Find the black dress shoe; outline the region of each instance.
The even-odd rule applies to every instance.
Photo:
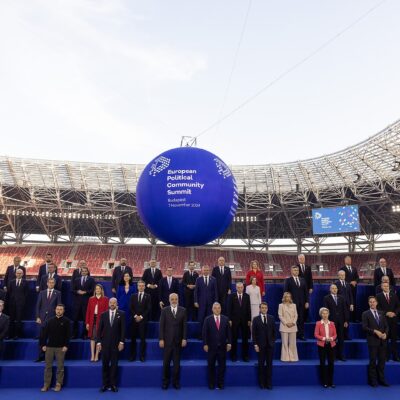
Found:
[[[112,393],[113,392],[118,392],[118,390],[117,386],[111,386]]]
[[[383,382],[379,382],[380,385],[385,387],[389,387],[390,385],[385,381],[381,381]]]
[[[266,386],[262,384],[259,385],[260,389],[266,389]]]
[[[326,384],[323,385],[324,388],[328,388],[328,385]]]
[[[44,357],[40,357],[35,360],[34,361],[35,363],[44,362],[45,361]]]
[[[347,361],[345,357],[338,357],[338,361],[339,360],[344,362]]]
[[[208,386],[210,390],[214,390],[215,389],[215,385],[208,384],[210,385]]]
[[[219,384],[218,387],[219,390],[224,390],[224,384]]]
[[[272,386],[270,385],[266,385],[266,389],[268,390],[272,390]]]
[[[393,361],[398,362],[400,362],[400,358],[398,356],[394,356],[393,359]]]
[[[335,388],[336,387],[335,384],[331,384],[330,386],[331,388]]]
[[[181,389],[181,387],[179,383],[174,383],[176,384],[173,384],[174,389],[179,390]]]
[[[162,390],[167,390],[169,385],[167,384],[162,384]]]
[[[243,357],[243,362],[249,362],[249,357]]]
[[[109,389],[108,388],[107,386],[103,386],[100,388],[100,392],[105,392]]]
[[[136,358],[137,357],[130,357],[128,361],[130,362],[134,362]]]
[[[304,335],[300,335],[302,336],[299,336],[299,339],[303,341],[307,341],[306,340]]]
[[[371,382],[368,384],[372,387],[376,387],[379,385],[375,382]]]
[[[234,362],[238,361],[237,360],[237,357],[231,357],[231,361]]]
[[[140,356],[140,360],[141,362],[145,362],[145,357],[144,356]]]

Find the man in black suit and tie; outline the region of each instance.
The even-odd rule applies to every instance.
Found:
[[[252,324],[252,334],[255,350],[258,355],[258,372],[260,388],[272,390],[272,362],[276,337],[275,326],[275,321],[273,316],[268,314],[268,303],[262,302],[260,306],[260,315],[254,318]]]
[[[109,301],[109,310],[101,314],[98,335],[98,341],[97,345],[102,354],[102,381],[103,383],[100,391],[104,392],[110,389],[114,392],[118,392],[117,383],[117,377],[119,353],[124,349],[125,337],[125,313],[117,308],[118,303],[116,298],[111,298]]]
[[[374,286],[376,287],[382,283],[382,278],[383,276],[387,276],[389,278],[389,282],[392,287],[395,287],[395,278],[393,272],[391,268],[387,267],[387,263],[385,258],[380,258],[379,262],[379,266],[374,270]]]
[[[160,308],[159,305],[159,284],[162,277],[162,272],[157,267],[157,261],[153,258],[150,262],[150,267],[146,269],[143,274],[142,279],[145,283],[146,287],[145,291],[150,295],[151,301],[151,321],[158,321]]]
[[[80,260],[78,263],[77,268],[74,269],[72,275],[71,280],[72,284],[75,280],[76,279],[81,277],[82,276],[81,272],[83,267],[87,267],[86,261],[84,260]],[[90,272],[88,269],[88,276],[90,276]]]
[[[79,321],[85,321],[86,316],[86,312],[89,299],[93,294],[95,287],[95,280],[89,276],[89,271],[87,266],[83,266],[81,269],[81,277],[76,278],[72,283],[73,301],[73,338],[77,338],[78,336]],[[84,323],[83,329],[82,338],[86,338],[87,336],[86,326]]]
[[[52,253],[47,253],[45,257],[45,263],[40,266],[36,282],[36,291],[39,292],[40,292],[40,284],[42,276],[47,275],[48,275],[49,271],[48,267],[50,263],[54,262],[53,261],[53,258]],[[57,272],[57,267],[55,270],[56,274]]]
[[[338,287],[333,283],[330,287],[330,294],[325,296],[323,300],[323,306],[329,310],[329,316],[331,321],[335,324],[337,335],[336,358],[342,361],[346,361],[344,354],[344,329],[348,328],[349,314],[349,310],[347,306],[346,301],[342,296],[338,294]]]
[[[242,344],[242,357],[243,361],[248,362],[249,360],[249,351],[248,344],[251,322],[251,309],[250,296],[246,293],[244,293],[244,286],[242,282],[236,282],[236,293],[231,293],[228,298],[227,305],[228,312],[227,314],[232,332],[232,342],[231,359],[233,362],[237,361],[237,346],[239,331],[241,332]]]
[[[10,324],[10,337],[17,339],[22,336],[22,319],[24,311],[26,300],[28,293],[28,285],[24,277],[22,269],[17,269],[16,274],[16,278],[9,282],[7,291],[9,296]]]
[[[169,297],[171,293],[179,293],[179,280],[173,276],[173,271],[172,267],[168,267],[166,271],[166,276],[160,280],[159,289],[159,297],[160,299],[159,306],[161,309],[169,305]]]
[[[36,306],[36,322],[39,327],[39,339],[43,333],[42,331],[45,324],[49,319],[55,316],[56,305],[61,304],[61,292],[55,289],[55,278],[48,278],[47,283],[47,289],[41,291],[38,295]],[[41,348],[40,343],[39,344],[39,353],[38,357],[34,362],[39,362],[44,361],[45,355]]]
[[[137,282],[138,292],[132,295],[130,301],[130,309],[132,316],[132,328],[131,351],[131,355],[129,361],[135,361],[137,352],[136,346],[137,346],[136,340],[140,337],[140,361],[145,362],[146,342],[146,336],[147,324],[150,318],[151,312],[151,299],[149,294],[145,293],[145,282],[141,280]]]
[[[381,284],[377,285],[375,289],[375,293],[376,295],[382,292],[383,291],[382,287],[384,283],[388,283],[389,284],[389,288],[390,292],[396,293],[395,288],[395,287],[390,285],[390,280],[388,276],[387,275],[383,275],[381,279]]]
[[[369,353],[368,380],[369,385],[374,387],[378,386],[378,383],[384,386],[389,386],[385,379],[384,372],[386,357],[387,338],[389,329],[388,326],[387,321],[383,312],[377,310],[377,300],[375,296],[369,296],[368,301],[370,309],[362,313],[362,325],[363,329],[366,333]]]
[[[218,257],[218,265],[213,268],[212,275],[216,279],[218,295],[218,300],[221,305],[223,314],[226,314],[226,304],[227,296],[231,293],[231,289],[232,281],[231,272],[229,267],[225,266],[225,261],[224,257]]]
[[[118,286],[124,283],[123,281],[123,277],[125,273],[129,273],[129,274],[132,280],[133,278],[133,272],[131,267],[127,265],[127,259],[125,258],[121,258],[120,263],[120,265],[115,267],[113,271],[111,282],[112,290],[113,293],[116,294],[118,290]]]
[[[387,344],[388,344],[386,358],[387,362],[392,354],[393,361],[399,362],[400,360],[397,349],[397,337],[398,315],[400,312],[400,302],[398,297],[396,293],[390,291],[389,283],[383,283],[382,286],[383,291],[376,296],[378,304],[377,306],[378,310],[382,311],[386,318],[388,326],[388,337]]]
[[[47,280],[50,278],[54,279],[55,283],[55,289],[61,292],[62,288],[62,280],[60,276],[56,273],[57,268],[55,264],[51,262],[47,265],[48,271],[48,273],[41,276],[41,279],[39,283],[39,291],[42,291],[47,289]]]
[[[21,257],[17,256],[13,258],[13,265],[8,266],[3,280],[3,288],[6,293],[8,289],[8,285],[12,280],[16,279],[16,273],[17,269],[19,269],[23,271],[23,278],[27,277],[26,276],[26,268],[20,265],[21,261]],[[7,307],[9,306],[6,303]]]
[[[3,352],[4,340],[7,336],[9,331],[9,321],[10,323],[9,317],[5,314],[3,313],[4,307],[4,301],[0,299],[0,361],[2,358]]]
[[[307,288],[310,296],[313,291],[313,279],[311,266],[305,264],[305,258],[304,254],[299,254],[298,257],[298,262],[297,266],[299,267],[299,277],[303,277],[306,282]],[[309,308],[305,310],[304,317],[305,321],[307,321],[309,316]]]
[[[214,303],[212,307],[212,315],[209,315],[204,321],[202,330],[203,344],[204,351],[207,353],[208,375],[208,383],[211,390],[215,389],[216,363],[218,363],[217,380],[217,385],[219,389],[224,389],[224,381],[226,366],[226,352],[231,351],[231,331],[228,318],[221,314],[221,305],[218,303]]]
[[[284,292],[288,292],[291,293],[293,302],[296,306],[298,316],[297,323],[298,330],[297,335],[300,340],[305,340],[304,331],[304,318],[305,310],[309,308],[309,293],[308,288],[306,282],[303,278],[299,277],[299,267],[295,264],[291,269],[292,276],[285,279],[284,284]]]
[[[182,282],[184,289],[184,296],[185,306],[187,314],[187,319],[193,321],[197,321],[197,310],[194,306],[194,292],[196,280],[200,275],[195,271],[194,272],[195,266],[195,262],[191,260],[188,264],[188,270],[184,272]]]
[[[345,299],[347,311],[350,319],[350,313],[354,311],[354,305],[352,291],[351,286],[345,279],[345,271],[339,269],[338,274],[338,279],[333,283],[337,286],[338,292],[337,294],[341,296]],[[349,340],[350,340],[349,335],[349,326],[347,326],[344,330],[344,339]]]
[[[163,364],[163,370],[162,389],[167,389],[170,382],[170,367],[171,359],[173,362],[173,375],[172,379],[174,388],[178,390],[180,387],[180,361],[181,349],[187,346],[187,320],[185,308],[178,306],[178,294],[172,292],[169,297],[170,306],[167,306],[162,309],[161,313],[159,329],[159,344],[160,348],[164,349]]]
[[[358,273],[357,268],[351,265],[352,260],[350,256],[346,256],[344,260],[345,264],[340,270],[344,271],[345,273],[345,280],[350,284],[351,292],[352,290],[353,306],[353,310],[350,314],[350,318],[353,323],[356,319],[356,315],[355,314],[356,308],[357,286],[359,281],[359,277]]]

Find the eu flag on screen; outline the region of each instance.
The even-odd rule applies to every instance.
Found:
[[[328,234],[341,233],[360,232],[359,213],[358,205],[351,205],[353,206],[348,206],[329,208],[312,209],[312,216],[313,234]]]

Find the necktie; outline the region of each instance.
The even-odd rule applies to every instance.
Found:
[[[351,266],[348,266],[348,269],[351,274],[352,270]]]
[[[379,316],[376,310],[374,310],[374,316],[377,323],[379,326]]]
[[[172,278],[168,277],[168,284],[169,290],[171,287],[171,279]]]
[[[220,323],[219,316],[216,317],[216,322],[217,330],[221,329],[220,328]]]
[[[123,274],[124,272],[125,267],[123,266],[121,268]]]
[[[345,284],[343,280],[341,280],[341,283],[344,288]]]
[[[20,285],[20,281],[21,280],[17,279],[17,287],[21,286]]]
[[[142,301],[142,296],[143,296],[141,292],[139,295],[139,303],[143,302]]]
[[[334,299],[336,306],[337,304],[337,297],[338,296],[334,295]]]
[[[50,289],[48,292],[48,300],[50,300],[52,292]]]
[[[172,308],[174,318],[175,316],[176,318],[176,309],[174,308]]]
[[[207,287],[208,285],[208,277],[206,276],[205,279],[205,283]]]
[[[224,273],[224,268],[222,267],[220,267],[220,272],[222,276]]]
[[[389,293],[385,293],[385,296],[388,303],[390,302],[389,295]]]
[[[266,325],[266,317],[267,316],[263,315],[263,324]]]
[[[155,272],[153,268],[152,269],[152,275],[153,279],[154,277]]]
[[[191,270],[190,274],[192,278],[193,276],[193,272]]]
[[[300,278],[296,277],[296,283],[299,288],[300,286],[300,284],[299,279]]]
[[[384,275],[386,276],[386,268],[382,268],[383,274]]]
[[[304,274],[304,265],[303,264],[301,265],[302,271]]]
[[[242,296],[243,295],[239,294],[239,301],[240,307],[242,304]]]
[[[114,312],[113,310],[111,313],[111,319],[110,324],[112,327],[114,320],[114,315],[115,317]]]

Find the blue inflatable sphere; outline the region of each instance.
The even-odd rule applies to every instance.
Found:
[[[236,183],[232,173],[226,164],[214,154],[202,149],[191,147],[181,147],[166,151],[158,156],[147,165],[141,174],[137,187],[136,202],[139,215],[143,223],[155,237],[169,244],[177,246],[196,246],[203,245],[221,236],[233,220],[238,204],[238,195]]]

